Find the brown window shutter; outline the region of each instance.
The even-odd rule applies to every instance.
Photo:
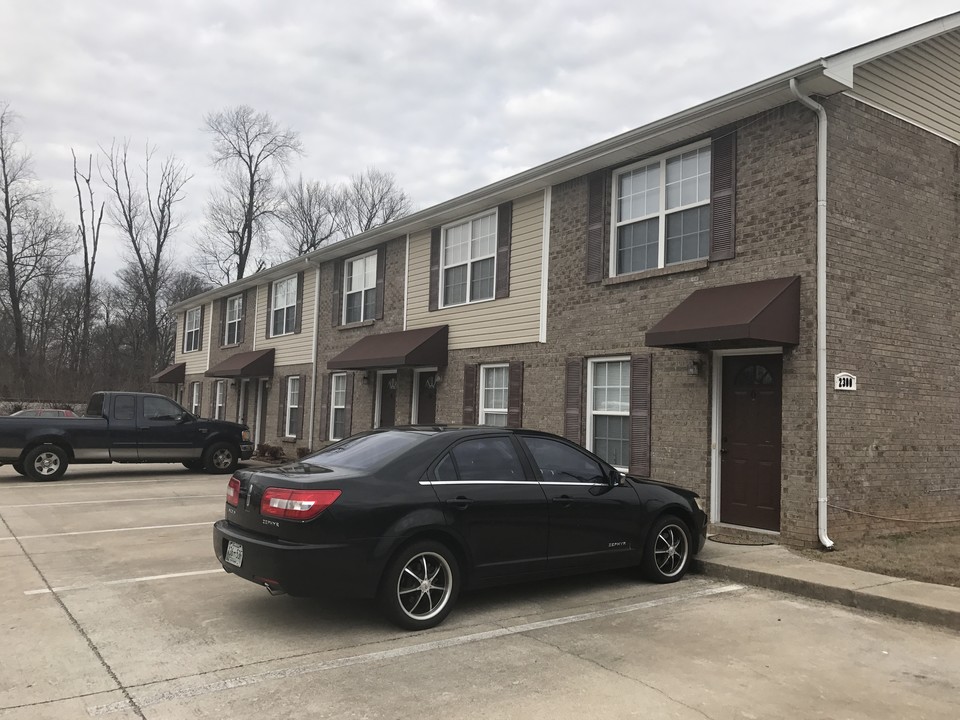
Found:
[[[241,294],[241,312],[240,319],[237,330],[237,343],[244,343],[245,327],[247,322],[248,312],[248,300],[250,293],[249,289]]]
[[[606,172],[602,171],[589,176],[588,183],[587,230],[586,245],[586,283],[594,283],[602,281],[604,276],[603,257],[603,216]]]
[[[296,430],[297,437],[303,437],[303,423],[304,411],[306,404],[305,400],[306,392],[306,384],[305,375],[299,375],[299,382],[298,405],[298,420]]]
[[[583,358],[567,358],[565,369],[565,394],[564,429],[563,434],[567,439],[580,444],[582,443],[581,428],[583,373]]]
[[[265,336],[268,340],[271,336],[272,324],[272,303],[274,282],[269,282],[267,288],[266,313],[266,323]]]
[[[332,326],[336,327],[342,324],[342,313],[341,308],[343,280],[343,260],[335,260],[333,264],[333,281],[331,287],[331,318]]]
[[[225,345],[225,336],[226,318],[227,300],[226,298],[222,298],[215,302],[215,306],[219,306],[219,339],[218,344],[221,346]]]
[[[299,334],[302,330],[302,325],[304,286],[304,272],[302,271],[297,274],[297,290],[295,326],[294,332]]]
[[[512,213],[513,206],[512,202],[506,202],[498,206],[498,215],[495,293],[495,298],[502,298],[509,297],[510,291],[510,272],[512,229],[513,222]]]
[[[352,433],[352,410],[354,386],[354,373],[349,372],[346,374],[345,397],[344,426],[344,437],[349,437]]]
[[[198,413],[202,418],[202,404],[203,398],[204,382],[198,382],[198,393],[197,402]]]
[[[431,231],[430,258],[429,295],[429,311],[434,311],[438,309],[439,305],[439,297],[441,280],[440,276],[441,232],[441,227],[433,227]]]
[[[175,334],[174,341],[174,345],[175,349],[178,348],[181,353],[184,351],[185,340],[186,334],[186,312],[180,314],[180,320],[179,327],[181,331],[180,345],[177,345],[176,338]]]
[[[288,377],[284,377],[280,379],[279,387],[279,406],[278,429],[278,438],[281,438],[285,436],[285,417],[287,394]]]
[[[377,249],[376,284],[376,301],[375,320],[383,320],[384,308],[385,278],[386,254],[386,245],[382,245]]]
[[[652,355],[633,355],[631,359],[630,400],[630,452],[629,469],[631,473],[643,477],[649,477],[651,470],[651,401]]]
[[[463,406],[462,423],[468,425],[473,425],[477,423],[477,403],[478,373],[479,367],[477,364],[469,363],[464,365],[463,400]]]
[[[715,138],[712,143],[711,160],[711,232],[709,258],[712,261],[735,258],[736,152],[736,132],[732,130],[727,134]]]
[[[523,386],[523,381],[524,363],[521,361],[510,361],[509,366],[508,398],[507,427],[518,428],[522,426]]]
[[[198,350],[203,350],[204,332],[205,308],[205,305],[201,305],[200,321],[199,330],[199,337]]]
[[[330,411],[330,406],[331,382],[329,374],[324,374],[320,379],[320,411],[317,423],[317,430],[320,441],[322,443],[328,440],[328,427]]]

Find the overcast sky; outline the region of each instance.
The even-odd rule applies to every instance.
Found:
[[[20,117],[23,142],[33,157],[35,174],[52,189],[55,202],[70,222],[75,224],[71,147],[82,157],[115,138],[128,138],[137,149],[149,141],[162,154],[175,153],[193,173],[182,208],[188,220],[177,239],[178,257],[188,259],[210,187],[217,181],[209,163],[209,137],[202,131],[204,114],[238,104],[248,104],[300,132],[307,155],[292,168],[307,178],[334,182],[371,166],[394,173],[418,210],[807,62],[957,10],[955,2],[935,0],[738,0],[672,0],[551,0],[456,2],[429,0],[318,2],[314,0],[166,0],[148,3],[129,0],[0,0],[4,28],[0,51],[0,96]],[[120,264],[121,246],[112,230],[101,251],[100,277],[110,277]]]

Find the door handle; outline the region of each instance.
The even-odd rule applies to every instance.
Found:
[[[568,506],[574,502],[574,499],[567,495],[564,495],[551,498],[551,502],[565,506]]]
[[[460,496],[453,499],[449,499],[444,501],[446,504],[451,505],[459,509],[465,509],[475,501],[464,496]]]

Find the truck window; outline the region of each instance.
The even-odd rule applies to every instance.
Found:
[[[131,396],[121,395],[116,397],[114,405],[114,419],[120,421],[132,421],[135,416],[135,397]]]
[[[96,417],[101,417],[103,414],[103,405],[104,397],[103,393],[94,393],[91,397],[87,408],[85,412],[85,416]]]
[[[142,416],[144,420],[157,421],[174,421],[178,419],[183,411],[177,404],[165,398],[153,397],[144,397]]]

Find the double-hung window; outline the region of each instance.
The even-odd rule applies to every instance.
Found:
[[[344,272],[344,288],[345,296],[343,321],[345,324],[373,319],[376,312],[377,253],[374,252],[364,256],[346,261]]]
[[[330,440],[338,440],[343,438],[345,433],[346,407],[346,373],[338,373],[331,376],[331,405],[330,428]]]
[[[243,316],[243,295],[237,295],[227,299],[226,303],[224,345],[233,345],[238,343],[240,338],[240,328]]]
[[[297,276],[294,276],[275,282],[273,288],[271,317],[271,337],[293,333],[296,327],[297,297]]]
[[[497,365],[481,366],[480,407],[480,424],[503,427],[507,426],[509,366],[505,365]]]
[[[200,349],[201,331],[201,308],[197,307],[187,311],[185,318],[183,352],[192,352]]]
[[[711,146],[706,144],[637,163],[614,173],[613,234],[611,245],[611,276],[663,267],[681,262],[705,258],[709,255],[711,215]]]
[[[226,380],[217,380],[215,387],[214,419],[221,420],[225,419]]]
[[[285,425],[285,435],[288,437],[297,437],[299,430],[300,406],[300,376],[292,376],[287,379],[287,395]]]
[[[195,416],[200,416],[201,390],[201,382],[193,382],[191,385],[191,398],[190,403],[191,413]]]
[[[600,457],[620,469],[627,468],[629,460],[630,422],[630,377],[631,363],[629,357],[590,359],[588,370],[588,384],[587,447]]]
[[[493,211],[454,225],[443,227],[441,255],[442,307],[493,299],[495,292],[495,283],[497,240],[497,211]]]

